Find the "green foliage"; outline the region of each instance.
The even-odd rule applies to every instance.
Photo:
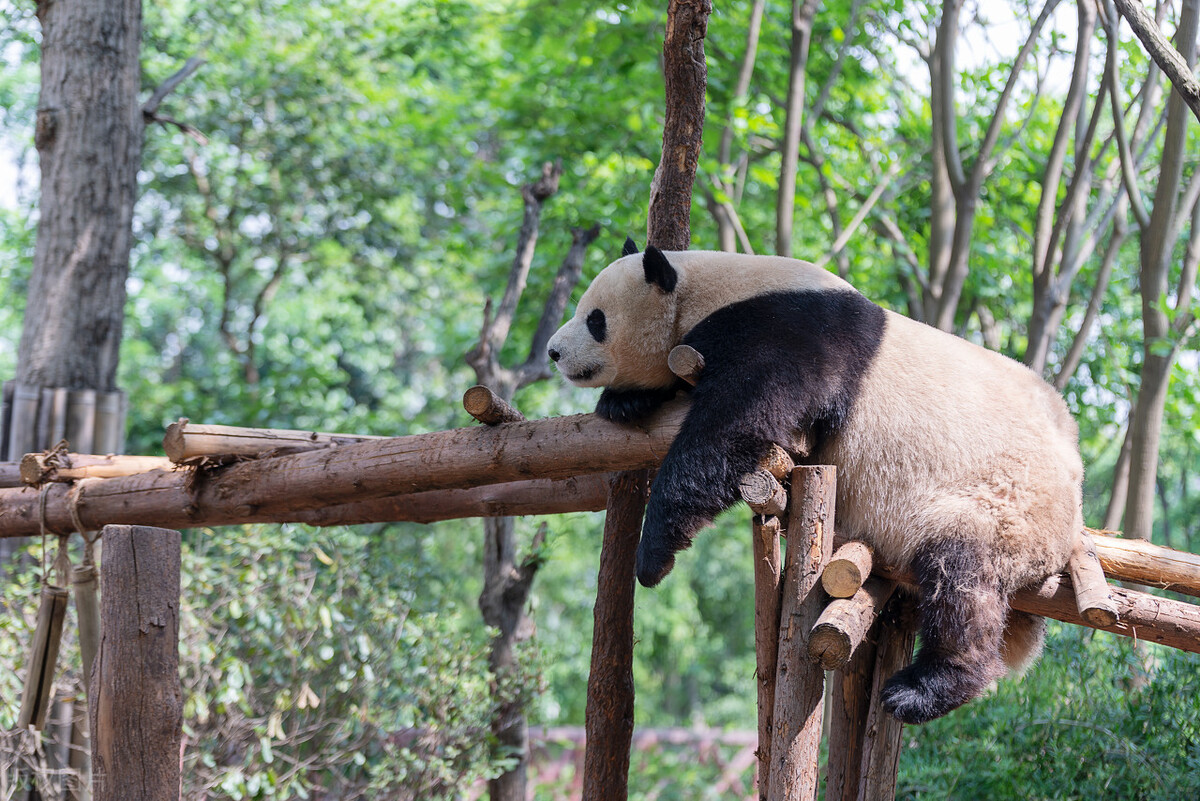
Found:
[[[1171,799],[1195,797],[1200,789],[1200,676],[1193,655],[1149,645],[1144,658],[1154,666],[1146,686],[1132,690],[1128,678],[1145,672],[1146,665],[1129,640],[1052,622],[1046,655],[1022,681],[1001,681],[991,697],[921,727],[906,727],[897,798],[1080,799],[1100,798]]]

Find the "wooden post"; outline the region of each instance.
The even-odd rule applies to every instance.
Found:
[[[865,727],[871,702],[872,682],[881,623],[877,620],[865,639],[854,652],[848,664],[834,672],[831,682],[827,769],[825,801],[858,801]]]
[[[769,798],[770,774],[779,636],[781,575],[780,523],[778,518],[756,516],[752,527],[755,589],[755,627],[758,721],[758,796],[763,801]]]
[[[836,469],[831,466],[807,466],[794,469],[791,481],[792,494],[788,524],[788,543],[783,583],[773,736],[769,782],[771,798],[783,801],[806,801],[817,798],[819,750],[823,714],[824,670],[809,661],[807,653],[808,636],[825,603],[825,595],[819,584],[821,573],[833,550]]]
[[[884,683],[898,670],[908,665],[912,657],[916,631],[912,601],[902,593],[894,593],[881,616],[878,641],[869,695],[870,705],[863,731],[863,749],[859,780],[858,800],[865,801],[894,798],[901,745],[902,724],[881,708],[880,695]]]
[[[142,526],[106,526],[102,531],[103,558],[101,566],[101,639],[93,670],[90,728],[93,746],[93,788],[95,801],[157,801],[178,798],[180,786],[180,746],[182,734],[182,696],[178,666],[180,574],[180,537],[179,532]]]
[[[597,599],[594,609],[593,647],[588,685],[585,718],[586,735],[583,790],[583,801],[622,801],[627,798],[630,752],[634,723],[634,693],[632,669],[634,596],[636,554],[648,490],[648,472],[643,470],[618,473],[611,485],[600,558]]]

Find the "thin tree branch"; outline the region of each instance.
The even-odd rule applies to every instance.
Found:
[[[193,56],[175,73],[164,81],[151,95],[142,107],[142,113],[147,120],[157,119],[156,114],[158,108],[162,101],[176,88],[193,73],[208,61],[201,57]]]
[[[1176,90],[1195,116],[1200,120],[1200,85],[1183,55],[1172,46],[1166,36],[1162,34],[1156,21],[1152,19],[1141,4],[1132,0],[1112,0],[1121,15],[1126,19],[1152,59],[1167,76]]]
[[[1106,60],[1106,73],[1111,101],[1114,130],[1118,146],[1119,161],[1123,180],[1132,211],[1140,229],[1144,232],[1149,228],[1150,219],[1138,186],[1136,173],[1129,142],[1124,127],[1124,118],[1121,112],[1121,98],[1117,56],[1119,45],[1116,19],[1110,14],[1104,25],[1108,41],[1108,52]],[[1107,4],[1111,7],[1113,0],[1107,0]]]
[[[817,266],[823,266],[829,261],[831,257],[841,252],[888,187],[900,168],[899,163],[893,163],[890,168],[863,203],[859,210],[847,225],[841,236],[834,243],[830,252],[817,261]]]

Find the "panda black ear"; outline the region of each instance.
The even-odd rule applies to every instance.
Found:
[[[676,286],[677,278],[677,272],[668,261],[663,253],[652,245],[648,245],[644,256],[643,263],[646,281],[659,287],[665,292],[672,292]]]
[[[622,249],[622,257],[635,254],[639,252],[638,247],[631,237],[627,236]]]

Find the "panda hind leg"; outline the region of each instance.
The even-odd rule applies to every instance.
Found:
[[[921,646],[912,663],[891,677],[885,685],[881,697],[884,708],[903,723],[918,724],[940,717],[983,693],[987,686],[1006,672],[1002,643],[1008,605],[995,574],[978,547],[958,540],[942,540],[923,547],[914,557],[913,566],[922,594],[918,607],[920,622]]]

